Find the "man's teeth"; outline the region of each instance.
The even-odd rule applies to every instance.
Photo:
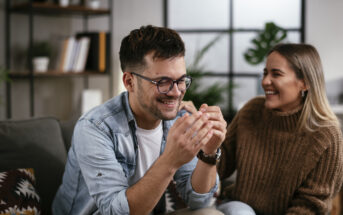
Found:
[[[265,94],[268,95],[272,95],[276,94],[276,91],[265,91]]]
[[[164,104],[174,104],[174,101],[163,101]]]

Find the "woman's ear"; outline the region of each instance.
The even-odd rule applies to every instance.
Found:
[[[122,75],[123,79],[123,83],[128,92],[133,92],[134,88],[133,74],[132,76],[132,74],[128,72],[124,72],[123,77]]]
[[[305,81],[305,80],[302,79],[301,82],[301,86],[300,87],[302,91],[308,91],[309,87],[308,83],[307,85]]]

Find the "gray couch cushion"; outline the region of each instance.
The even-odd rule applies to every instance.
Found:
[[[42,214],[51,214],[51,204],[58,187],[61,183],[63,173],[67,155],[63,139],[59,122],[54,118],[46,117],[27,120],[16,120],[0,121],[0,171],[21,168],[33,168],[35,172],[37,183],[37,189],[41,198]]]
[[[74,127],[76,123],[77,119],[70,119],[72,120],[64,121],[60,121],[61,129],[62,129],[63,137],[65,145],[66,150],[69,151],[70,145],[71,147],[71,143]]]

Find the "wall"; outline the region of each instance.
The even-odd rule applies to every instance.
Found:
[[[119,56],[119,52],[121,40],[132,30],[138,28],[143,25],[147,25],[150,24],[158,26],[163,26],[163,1],[159,0],[124,0],[126,1],[119,0],[115,0],[114,3],[114,35],[114,45],[113,49],[114,51],[113,55],[114,59],[113,63],[115,74],[114,78],[118,81],[117,84],[117,88],[114,94],[117,94],[123,90],[125,90],[121,83],[122,83],[121,78],[122,73],[120,69]]]
[[[321,57],[323,65],[326,82],[327,92],[329,99],[332,104],[337,104],[339,94],[343,93],[343,69],[342,65],[343,53],[343,12],[342,14],[343,6],[343,0],[328,0],[324,1],[320,0],[307,0],[306,23],[306,41],[316,47]]]

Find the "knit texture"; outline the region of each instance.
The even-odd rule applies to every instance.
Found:
[[[229,126],[226,139],[222,145],[222,157],[218,167],[220,178],[225,179],[237,170],[236,182],[230,187],[223,188],[225,197],[232,200],[237,200],[247,203],[259,214],[326,214],[330,209],[330,203],[332,198],[340,189],[343,177],[343,159],[342,136],[340,128],[336,126],[322,128],[314,132],[297,132],[295,128],[301,113],[301,108],[287,113],[282,113],[269,110],[264,107],[265,97],[257,97],[244,106],[235,117]]]

